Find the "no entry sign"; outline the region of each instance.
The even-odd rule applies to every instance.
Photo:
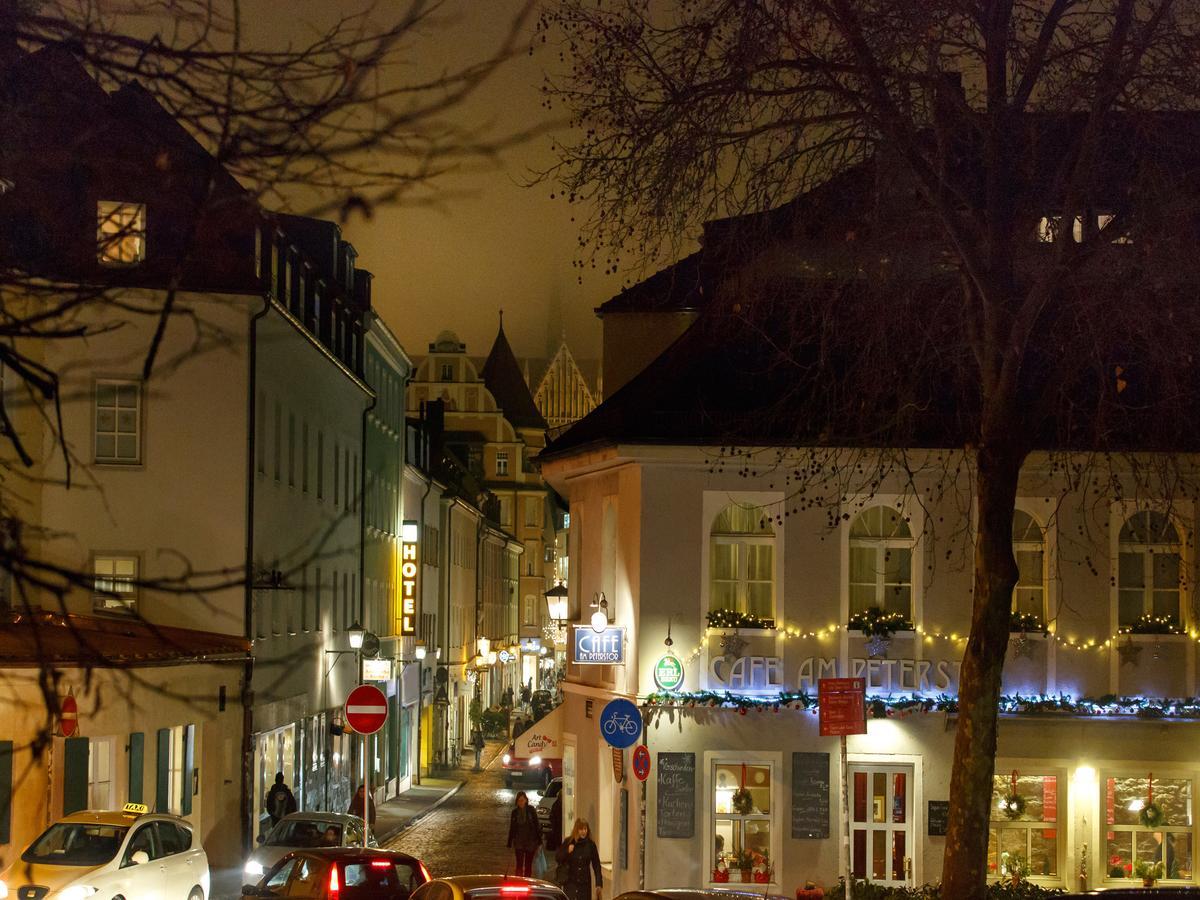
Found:
[[[388,712],[387,698],[383,692],[373,685],[360,685],[350,693],[345,704],[346,721],[355,732],[362,734],[371,734],[379,731],[387,720]]]
[[[78,731],[78,714],[77,701],[72,694],[62,699],[60,706],[60,728],[64,737],[72,737]]]

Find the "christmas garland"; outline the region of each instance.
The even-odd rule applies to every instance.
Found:
[[[1184,630],[1179,624],[1175,617],[1163,615],[1156,616],[1147,612],[1130,624],[1121,626],[1118,630],[1118,634],[1185,634]]]
[[[716,629],[728,628],[775,629],[775,620],[743,612],[725,609],[710,610],[706,615],[707,626]]]
[[[911,621],[901,613],[887,612],[875,607],[871,607],[851,615],[847,623],[847,629],[861,631],[864,636],[873,637],[887,638],[897,631],[913,631],[914,627]]]
[[[1015,633],[1019,632],[1022,633],[1035,632],[1044,634],[1048,634],[1048,630],[1042,621],[1040,616],[1034,613],[1015,613],[1011,615],[1010,626],[1010,632]]]

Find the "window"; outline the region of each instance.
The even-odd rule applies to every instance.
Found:
[[[135,612],[137,603],[138,558],[131,556],[95,556],[93,559],[94,591],[93,601],[96,611],[121,612]]]
[[[339,630],[340,624],[340,609],[338,595],[338,574],[337,570],[333,570],[332,575],[332,588],[331,601],[332,631],[335,635]]]
[[[141,425],[140,383],[133,381],[118,381],[106,380],[95,383],[95,433],[94,438],[95,462],[103,464],[115,464],[134,465],[141,463],[140,450]]]
[[[113,792],[113,738],[92,738],[88,744],[88,809],[105,810],[116,808]]]
[[[908,524],[895,508],[878,506],[863,511],[851,525],[849,539],[849,595],[851,616],[873,607],[889,613],[899,613],[907,619],[912,616],[912,567],[913,541]]]
[[[301,488],[303,493],[307,493],[309,489],[309,430],[307,421],[302,421],[301,432]]]
[[[323,630],[321,623],[322,597],[322,590],[323,586],[321,569],[319,566],[315,568],[314,583],[314,625],[319,630]]]
[[[454,380],[453,364],[443,362],[440,367],[440,380],[444,382],[450,382]]]
[[[500,522],[503,527],[511,527],[513,519],[512,498],[508,497],[499,497],[500,517]]]
[[[170,730],[169,761],[168,766],[169,806],[171,813],[180,814],[182,807],[182,798],[184,783],[185,731],[184,726],[174,726]]]
[[[727,762],[715,762],[713,776],[713,832],[714,864],[723,859],[732,873],[743,867],[736,860],[747,858],[769,858],[771,849],[772,769],[771,764]]]
[[[282,410],[281,403],[276,399],[273,409],[273,473],[274,479],[277,483],[281,480],[282,456]]]
[[[1105,865],[1107,879],[1135,878],[1138,861],[1162,864],[1162,877],[1169,880],[1185,880],[1190,882],[1193,878],[1192,843],[1193,838],[1192,783],[1190,779],[1154,778],[1152,782],[1147,775],[1128,777],[1111,775],[1102,782],[1105,792],[1102,798],[1106,817],[1106,842]],[[1163,814],[1162,823],[1152,828],[1143,826],[1139,817],[1151,799]]]
[[[259,390],[255,410],[256,420],[255,424],[256,468],[258,474],[265,474],[266,470],[265,460],[266,456],[266,393]]]
[[[509,455],[507,451],[497,451],[495,458],[495,472],[496,476],[507,476],[509,473]]]
[[[532,595],[528,595],[524,598],[523,611],[523,625],[528,627],[536,625],[536,598]]]
[[[537,527],[543,525],[543,511],[541,498],[535,497],[527,497],[525,500],[525,525],[531,527]]]
[[[1177,626],[1181,625],[1182,573],[1180,540],[1176,527],[1168,516],[1159,512],[1144,510],[1134,513],[1124,524],[1119,535],[1118,614],[1119,626],[1131,626],[1144,616],[1164,619]]]
[[[316,440],[316,493],[318,501],[323,499],[324,483],[324,448],[323,431],[318,428]]]
[[[104,266],[129,266],[136,265],[144,260],[146,247],[146,204],[115,201],[99,201],[97,212],[98,261]]]
[[[335,508],[338,506],[339,500],[340,476],[340,454],[337,441],[335,439],[333,450],[333,504]]]
[[[1030,514],[1018,509],[1014,511],[1013,526],[1013,548],[1018,570],[1018,582],[1014,589],[1012,610],[1014,614],[1036,616],[1039,623],[1045,623],[1046,547],[1044,530]]]
[[[775,537],[771,523],[761,508],[734,503],[726,507],[715,518],[710,533],[710,609],[734,611],[770,620],[773,616],[774,601]]]
[[[1065,805],[1059,795],[1059,777],[1055,774],[1015,773],[994,775],[988,845],[988,875],[1007,881],[1014,874],[1027,874],[1033,878],[1057,879],[1059,872],[1058,809]],[[1014,793],[1023,803],[1021,810],[1007,808],[1006,802]]]
[[[301,570],[301,581],[299,594],[300,606],[301,630],[306,633],[310,631],[308,587],[308,576],[307,567]]]
[[[295,487],[296,483],[296,425],[294,413],[288,413],[288,483],[289,487]]]

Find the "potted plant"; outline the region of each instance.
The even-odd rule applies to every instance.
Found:
[[[739,870],[742,883],[750,883],[752,880],[752,872],[754,865],[754,854],[749,850],[744,848],[736,851],[730,859],[730,864],[732,868]]]
[[[1030,875],[1031,869],[1029,863],[1022,854],[1014,852],[1002,852],[1000,856],[1000,873],[1003,878],[1008,878],[1014,887],[1018,886]]]
[[[1140,859],[1135,862],[1133,872],[1135,876],[1141,879],[1144,887],[1153,887],[1156,881],[1163,877],[1163,863],[1159,861],[1150,862],[1149,860]]]

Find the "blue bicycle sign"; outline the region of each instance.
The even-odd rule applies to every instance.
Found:
[[[643,725],[641,714],[636,705],[627,699],[619,698],[611,701],[605,706],[600,716],[599,723],[600,730],[607,743],[614,747],[624,749],[639,743]]]

